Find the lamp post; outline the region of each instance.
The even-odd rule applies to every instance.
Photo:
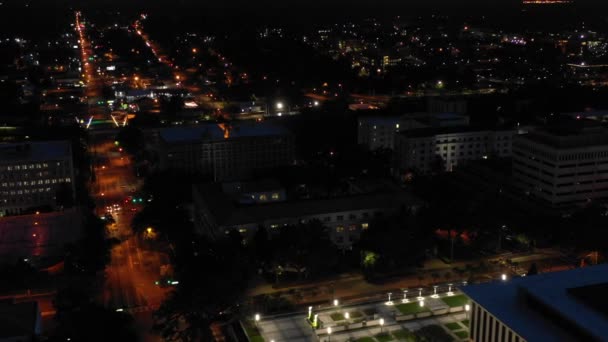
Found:
[[[419,305],[421,308],[424,307],[425,303],[424,304],[424,300],[421,300],[419,303]]]
[[[328,327],[327,330],[328,338],[328,342],[331,341],[331,335],[332,331],[331,327]]]
[[[256,313],[254,317],[256,329],[258,327],[258,323],[260,320],[260,314]]]
[[[388,302],[387,300],[386,305],[393,305],[393,302],[391,300],[392,292],[389,292],[387,293],[388,297]]]
[[[432,296],[434,298],[438,298],[437,291],[438,286],[436,285],[433,286],[434,292]]]
[[[506,281],[507,279],[507,275],[503,273],[501,276],[502,281]]]
[[[334,299],[333,302],[334,307],[336,307],[340,304],[339,303],[338,299]]]
[[[308,319],[310,320],[312,317],[312,306],[309,306],[308,309]]]
[[[384,318],[380,318],[379,322],[380,326],[380,334],[382,334],[382,331],[384,323],[385,323]]]
[[[407,295],[408,291],[409,290],[405,289],[403,291],[403,296],[402,303],[407,303],[410,301],[407,299]]]
[[[467,319],[469,319],[470,306],[469,304],[465,304],[465,310]]]
[[[351,319],[350,318],[350,316],[349,312],[347,312],[344,314],[344,318],[347,320]]]

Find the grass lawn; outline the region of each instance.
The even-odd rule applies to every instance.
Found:
[[[363,316],[363,314],[359,311],[354,311],[350,313],[350,317],[353,318],[359,318]]]
[[[412,342],[416,341],[416,337],[413,333],[406,329],[402,329],[404,330],[400,330],[392,332],[393,336],[400,341],[403,341]]]
[[[463,306],[468,303],[468,299],[463,295],[456,295],[458,296],[445,297],[441,298],[448,306],[453,307]]]
[[[264,342],[264,340],[259,331],[257,327],[249,322],[244,322],[244,327],[246,331],[246,333],[249,338],[251,342]]]
[[[459,332],[454,332],[455,335],[462,339],[467,338],[468,338],[468,333],[465,331],[457,331]]]
[[[354,342],[377,342],[371,337],[363,337],[358,339]]]
[[[377,312],[377,310],[376,309],[372,307],[373,308],[367,308],[362,311],[368,316],[372,316],[376,314]]]
[[[380,333],[374,336],[378,342],[387,342],[394,341],[394,337],[387,332],[383,332],[385,333]]]
[[[417,302],[411,302],[413,303],[409,303],[396,305],[396,308],[403,314],[413,314],[428,311],[428,307],[420,307],[419,303]]]
[[[466,327],[469,327],[469,320],[467,319],[465,321],[464,319],[461,323]]]
[[[340,321],[345,319],[343,314],[341,313],[333,312],[335,313],[330,314],[330,318],[331,317],[333,321]]]
[[[460,324],[453,322],[451,323],[446,323],[445,326],[450,330],[455,331],[453,330],[458,330],[462,329],[462,326]]]

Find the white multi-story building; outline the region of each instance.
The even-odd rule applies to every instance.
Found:
[[[393,149],[394,145],[394,135],[400,131],[402,121],[401,117],[361,117],[358,121],[358,144],[365,146],[368,150],[387,149]]]
[[[57,193],[61,186],[66,186],[73,195],[74,191],[74,172],[71,147],[69,141],[47,141],[43,142],[8,143],[0,144],[0,216],[19,214],[30,208],[45,206],[55,206]]]
[[[396,136],[395,149],[396,172],[417,171],[423,173],[442,170],[451,171],[460,164],[470,160],[486,159],[490,157],[511,157],[512,141],[516,131],[510,130],[481,130],[470,127],[445,127],[441,128],[423,128],[400,133]]]
[[[513,148],[513,176],[515,185],[529,195],[545,201],[555,206],[564,206],[581,205],[593,200],[603,200],[608,199],[608,130],[600,127],[589,127],[578,130],[558,131],[537,131],[515,137]]]
[[[470,323],[469,341],[475,342],[576,341],[605,341],[608,327],[605,293],[608,289],[608,265],[600,265],[570,270],[509,279],[502,281],[464,286],[459,289],[472,301],[467,312]]]
[[[465,126],[469,124],[469,120],[468,116],[462,114],[446,113],[434,113],[418,112],[416,113],[410,113],[400,116],[381,117],[377,116],[361,117],[358,120],[358,144],[364,146],[369,150],[386,149],[395,149],[395,136],[400,132],[413,130],[421,128],[440,127]]]

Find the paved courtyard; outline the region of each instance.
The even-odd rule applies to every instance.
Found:
[[[345,307],[338,306],[316,312],[313,310],[311,316],[318,315],[317,319],[319,327],[316,333],[307,321],[307,313],[301,313],[261,319],[257,324],[261,335],[266,342],[272,341],[277,342],[324,341],[345,342],[357,341],[374,342],[378,341],[377,335],[382,333],[387,338],[381,338],[382,341],[392,341],[407,340],[406,335],[415,332],[424,327],[432,326],[450,336],[456,341],[466,341],[468,334],[468,325],[467,312],[463,311],[463,295],[448,296],[444,294],[440,297],[425,296],[423,306],[416,297],[409,299],[409,303],[403,304],[401,299],[395,299],[393,305],[381,302]],[[407,320],[402,319],[407,316],[411,317]],[[327,333],[331,328],[331,336]],[[457,312],[448,311],[461,310]]]

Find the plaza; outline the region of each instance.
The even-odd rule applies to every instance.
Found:
[[[412,290],[413,295],[408,299],[406,293],[390,300],[356,305],[340,306],[338,299],[325,308],[321,309],[310,307],[308,311],[272,317],[257,317],[253,331],[249,337],[251,341],[279,342],[284,341],[328,341],[340,342],[355,341],[367,342],[400,341],[414,341],[416,335],[431,337],[439,341],[466,341],[468,337],[469,307],[466,297],[461,294],[453,292],[420,296],[417,290]]]

